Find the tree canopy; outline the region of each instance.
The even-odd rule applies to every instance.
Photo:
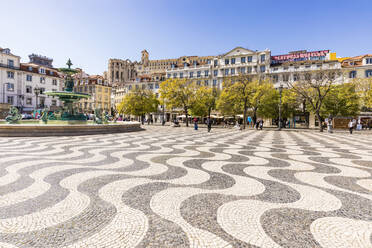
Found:
[[[358,94],[354,83],[343,83],[345,84],[336,85],[332,86],[327,97],[324,100],[324,102],[320,110],[322,117],[328,117],[329,115],[336,116],[356,116],[359,112],[360,106],[360,102]]]
[[[129,115],[142,116],[148,113],[155,112],[157,111],[157,109],[159,102],[153,92],[149,90],[142,89],[138,88],[140,89],[135,89],[131,91],[126,95],[125,96],[120,104],[119,103],[118,109],[118,113],[123,113]]]
[[[188,127],[188,119],[189,111],[195,102],[196,99],[195,96],[197,89],[196,83],[190,80],[174,78],[175,79],[169,79],[161,83],[159,91],[161,98],[166,99],[167,106],[170,108],[182,108],[185,114],[186,118],[186,124]]]

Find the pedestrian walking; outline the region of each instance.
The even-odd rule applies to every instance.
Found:
[[[194,118],[194,130],[198,130],[198,122],[197,118]]]
[[[212,122],[210,118],[208,116],[207,121],[207,127],[209,133],[211,130]]]
[[[262,118],[259,122],[259,127],[261,131],[263,127],[263,121]]]
[[[349,131],[351,135],[353,131],[353,128],[354,124],[352,120],[351,119],[348,125]]]

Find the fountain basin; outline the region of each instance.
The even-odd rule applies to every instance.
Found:
[[[143,130],[139,122],[124,122],[104,124],[79,124],[71,125],[67,123],[63,124],[37,124],[33,123],[27,124],[23,124],[21,121],[21,124],[0,124],[0,137],[33,137],[56,136],[72,136],[87,135],[100,134],[121,133],[128,132],[139,131]]]

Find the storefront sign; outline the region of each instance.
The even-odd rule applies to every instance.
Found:
[[[286,62],[289,61],[294,61],[313,60],[324,60],[326,56],[330,51],[328,50],[323,50],[321,51],[303,52],[287,54],[283,55],[271,56],[271,61],[273,64]]]

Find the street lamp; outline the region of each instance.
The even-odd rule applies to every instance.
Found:
[[[278,88],[280,96],[279,103],[279,124],[278,131],[280,131],[282,127],[281,120],[281,112],[282,98],[282,94],[283,86],[284,85],[280,84],[279,88]]]
[[[8,88],[9,83],[4,83],[3,86],[3,103],[7,103],[5,100],[5,86],[7,86]]]
[[[36,110],[38,107],[38,96],[41,92],[41,88],[36,87],[35,86],[34,91],[36,98]]]

